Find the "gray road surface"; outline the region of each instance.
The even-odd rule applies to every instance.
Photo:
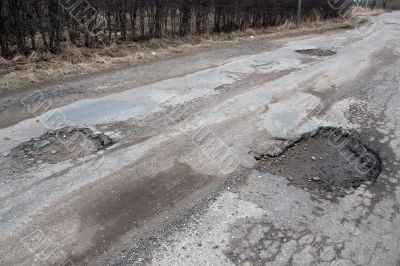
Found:
[[[363,37],[354,29],[274,40],[260,40],[164,61],[53,86],[11,94],[2,99],[0,139],[0,265],[51,265],[57,263],[97,265],[130,265],[134,264],[171,265],[400,265],[400,224],[399,215],[400,193],[400,123],[400,12],[378,15],[375,25],[367,25],[373,32]],[[348,190],[345,196],[330,200],[322,195],[290,185],[288,178],[257,170],[257,163],[253,156],[322,126],[339,127],[355,131],[377,153],[383,162],[382,171],[376,183]],[[79,151],[80,141],[76,140],[57,146],[58,150],[45,149],[50,144],[40,138],[44,133],[66,127],[91,128],[94,133],[105,133],[116,142],[111,146],[79,157],[68,151]],[[337,55],[322,57],[300,54],[294,50],[313,48],[332,49]],[[37,143],[40,147],[34,158],[20,154],[28,149],[20,143]],[[300,176],[306,171],[304,165],[298,171]]]

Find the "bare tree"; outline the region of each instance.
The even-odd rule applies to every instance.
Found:
[[[2,56],[10,56],[16,52],[26,53],[32,50],[44,49],[53,52],[60,52],[63,42],[67,41],[78,46],[84,45],[88,46],[105,44],[109,45],[113,42],[128,41],[136,41],[149,38],[159,38],[178,34],[184,36],[193,33],[201,35],[210,32],[228,32],[250,28],[256,28],[273,26],[281,24],[286,20],[294,20],[296,16],[296,0],[88,0],[77,2],[82,4],[73,10],[67,10],[59,5],[59,0],[0,0],[0,51]],[[310,17],[317,11],[321,13],[322,18],[334,17],[338,15],[336,11],[332,9],[327,1],[313,0],[304,0],[302,10],[305,17]],[[102,19],[106,20],[108,26],[100,30],[88,27],[85,23],[94,19],[96,21]],[[85,12],[84,4],[89,4],[97,12]],[[384,8],[388,0],[382,0]],[[347,0],[337,0],[343,3]]]

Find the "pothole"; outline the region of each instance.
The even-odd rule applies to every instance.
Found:
[[[10,154],[14,161],[18,166],[45,163],[49,163],[53,164],[71,159],[76,159],[84,157],[96,152],[104,149],[110,146],[114,143],[110,137],[102,133],[94,133],[90,128],[73,128],[69,127],[53,131],[48,131],[39,138],[35,138],[21,144],[13,149]]]
[[[336,52],[332,50],[327,49],[323,49],[317,48],[315,49],[310,49],[296,50],[297,53],[299,53],[307,55],[317,56],[321,57],[326,56],[331,56],[336,54]]]
[[[361,142],[358,137],[342,129],[334,128],[321,128],[314,133],[303,135],[299,140],[289,143],[283,148],[275,147],[264,154],[258,154],[254,157],[258,160],[258,170],[269,173],[286,177],[291,184],[304,189],[314,191],[328,193],[329,197],[340,196],[346,196],[346,191],[348,192],[364,183],[369,184],[375,183],[381,171],[382,162],[377,154]]]

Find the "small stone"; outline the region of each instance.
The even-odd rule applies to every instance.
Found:
[[[98,136],[100,137],[100,141],[102,146],[108,146],[112,144],[112,140],[107,136],[102,134],[103,135]]]
[[[311,178],[313,179],[311,180],[316,181],[320,181],[321,180],[320,177],[316,176]]]
[[[42,140],[40,141],[39,141],[37,145],[38,145],[38,148],[43,148],[47,146],[51,143],[49,140]]]
[[[55,154],[59,152],[57,150],[53,150],[52,149],[51,154]]]
[[[255,152],[254,157],[256,160],[261,160],[264,156],[264,155],[260,153],[256,153]]]
[[[335,193],[334,193],[336,197],[345,197],[346,195],[346,193],[342,190],[337,190],[339,191],[335,191]]]
[[[268,156],[275,157],[279,156],[283,151],[284,150],[276,146],[275,146],[271,148],[267,153]]]

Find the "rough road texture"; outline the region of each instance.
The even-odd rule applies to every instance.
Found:
[[[358,29],[270,41],[243,44],[227,49],[210,51],[158,63],[62,84],[59,88],[48,87],[33,95],[30,90],[5,97],[1,100],[0,163],[0,265],[23,265],[64,263],[92,265],[130,265],[134,264],[175,265],[398,265],[400,260],[399,184],[400,104],[400,30],[399,25],[400,13],[393,12],[377,16],[375,25],[366,25]],[[299,186],[293,186],[284,174],[257,168],[256,154],[278,154],[287,143],[321,127],[334,127],[356,132],[360,142],[365,143],[382,161],[381,172],[374,183],[359,184],[334,200]],[[24,164],[12,168],[13,149],[55,130],[66,127],[87,128],[112,139],[117,144],[73,158],[69,156],[50,162]],[[335,55],[321,57],[299,54],[295,50],[318,49],[337,51]],[[293,171],[301,177],[305,168],[293,169],[294,163],[282,164],[283,172]],[[337,172],[346,170],[353,172],[341,157]],[[364,36],[359,35],[359,30],[371,33]],[[251,53],[248,46],[260,48]],[[297,156],[309,156],[299,150]]]

